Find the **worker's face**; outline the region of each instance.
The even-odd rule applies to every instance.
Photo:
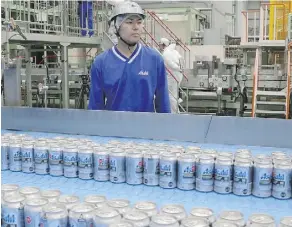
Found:
[[[139,42],[143,28],[144,26],[143,21],[140,16],[133,15],[126,19],[121,25],[119,31],[120,36],[125,40],[131,44],[135,44],[135,43]]]
[[[165,47],[166,47],[165,44],[159,44],[160,51],[164,51]]]

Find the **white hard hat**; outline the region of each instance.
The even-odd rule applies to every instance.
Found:
[[[169,46],[170,42],[167,38],[161,38],[160,43],[165,45],[168,46]]]
[[[109,22],[113,20],[115,18],[120,15],[129,14],[136,14],[140,15],[144,20],[145,16],[144,12],[140,6],[135,2],[125,1],[127,2],[121,2],[117,4],[114,8],[110,17],[110,18]]]

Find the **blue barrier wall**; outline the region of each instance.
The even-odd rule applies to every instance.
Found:
[[[271,146],[275,147],[292,148],[292,120],[249,118],[203,116],[180,114],[165,114],[143,113],[100,111],[92,111],[68,109],[52,109],[17,107],[2,107],[2,129],[6,129],[26,131],[46,132],[104,136],[151,139],[158,140],[169,140],[204,143],[231,144],[240,145]]]

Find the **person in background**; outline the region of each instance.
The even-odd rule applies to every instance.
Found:
[[[117,4],[114,9],[109,22],[114,24],[115,33],[118,38],[118,43],[114,46],[96,57],[91,68],[91,83],[88,109],[93,110],[128,111],[137,112],[147,112],[170,113],[170,106],[167,81],[165,67],[163,59],[157,51],[151,48],[144,46],[139,43],[141,34],[144,26],[143,21],[146,18],[144,12],[137,3],[128,1]]]
[[[165,38],[162,38],[160,42],[161,49],[163,50],[162,53],[164,60],[166,66],[170,72],[167,77],[168,79],[168,86],[172,113],[178,113],[179,111],[178,104],[182,102],[182,101],[179,97],[179,89],[181,82],[183,78],[183,73],[182,75],[183,70],[181,62],[182,62],[182,58],[178,51],[174,48],[176,48],[176,44],[170,44],[169,40]]]
[[[94,33],[93,28],[93,16],[92,4],[93,6],[92,0],[80,0],[82,1],[78,1],[79,5],[78,13],[79,15],[81,30],[81,34],[82,36],[86,36],[87,34],[87,22],[88,24],[88,34],[90,38]]]

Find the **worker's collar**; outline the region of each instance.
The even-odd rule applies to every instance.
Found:
[[[135,49],[129,58],[125,56],[118,50],[117,46],[113,46],[112,49],[114,55],[124,62],[128,62],[129,64],[132,63],[139,54],[141,50],[141,45],[142,44],[138,43]]]

